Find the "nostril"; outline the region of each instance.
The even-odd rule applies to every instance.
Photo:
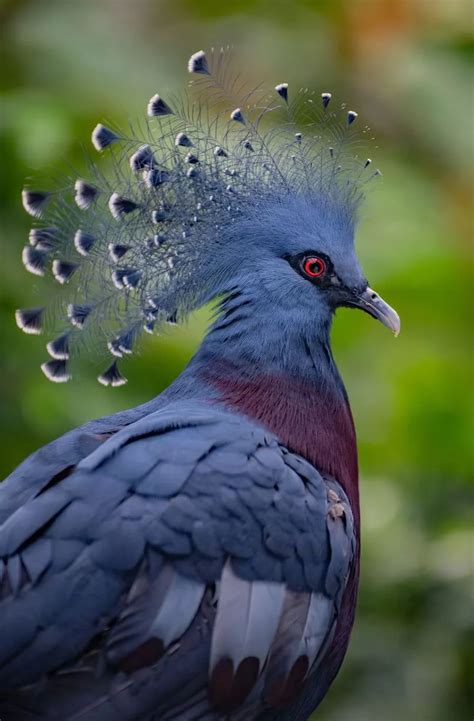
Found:
[[[377,295],[374,291],[371,295],[371,299],[374,300],[377,298]]]

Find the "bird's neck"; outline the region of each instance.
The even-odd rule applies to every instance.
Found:
[[[259,422],[278,437],[289,449],[303,456],[321,471],[329,474],[340,482],[350,499],[354,513],[358,518],[358,473],[355,431],[351,412],[346,392],[334,362],[329,343],[330,320],[308,330],[296,327],[280,326],[275,318],[252,320],[246,317],[244,322],[235,321],[230,325],[221,319],[214,324],[189,368],[200,386],[203,382],[217,402],[236,410]]]

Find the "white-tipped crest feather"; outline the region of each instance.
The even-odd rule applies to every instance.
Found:
[[[39,276],[52,269],[53,277],[64,287],[65,301],[57,321],[40,309],[16,311],[17,325],[28,334],[41,333],[45,317],[55,335],[46,347],[59,364],[92,341],[103,350],[121,356],[129,354],[143,332],[152,333],[166,323],[173,324],[212,295],[208,273],[214,259],[234,242],[233,227],[260,215],[267,202],[290,196],[325,197],[350,209],[357,207],[369,178],[363,174],[371,161],[351,160],[351,144],[359,143],[365,130],[354,130],[357,112],[349,110],[343,118],[328,107],[332,94],[323,92],[318,103],[309,91],[294,92],[289,100],[287,83],[278,83],[267,97],[259,90],[239,93],[234,79],[228,76],[226,52],[214,51],[208,55],[201,51],[192,54],[187,67],[193,75],[191,93],[197,92],[199,100],[173,98],[170,106],[158,93],[149,100],[144,138],[133,130],[123,134],[100,123],[93,129],[92,142],[98,152],[111,147],[111,172],[103,174],[93,163],[92,180],[78,178],[69,191],[23,191],[22,198],[26,211],[42,221],[30,231],[29,244],[23,249],[23,262],[29,271]],[[102,384],[114,386],[126,382],[114,363],[98,378]],[[65,366],[48,364],[42,370],[55,382],[71,376]],[[271,122],[277,114],[283,115],[283,124]],[[275,99],[275,91],[285,102]]]

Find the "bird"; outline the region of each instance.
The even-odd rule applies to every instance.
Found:
[[[335,311],[341,307],[359,308],[399,335],[400,317],[369,285],[356,255],[354,239],[366,186],[381,173],[359,154],[368,142],[368,127],[358,128],[357,112],[335,104],[330,92],[290,91],[287,83],[247,90],[233,73],[233,54],[226,49],[194,52],[188,63],[189,87],[179,96],[152,96],[143,119],[125,131],[99,123],[91,135],[99,160],[90,160],[88,178],[71,178],[44,192],[30,186],[22,192],[23,206],[35,220],[21,258],[28,272],[49,279],[47,304],[16,310],[16,324],[28,334],[47,337],[43,374],[54,383],[70,381],[78,355],[89,352],[105,359],[98,381],[111,389],[127,382],[122,367],[147,334],[159,334],[209,303],[212,315],[203,341],[183,372],[160,395],[135,408],[83,424],[33,453],[0,484],[0,718],[10,721],[306,721],[326,695],[343,662],[354,621],[360,565],[360,520],[356,436],[348,396],[331,351],[330,334]]]

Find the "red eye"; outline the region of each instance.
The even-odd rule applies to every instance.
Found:
[[[303,265],[303,269],[306,274],[307,275],[312,278],[316,278],[322,276],[326,270],[326,266],[324,262],[321,258],[317,257],[309,257],[304,260]]]

